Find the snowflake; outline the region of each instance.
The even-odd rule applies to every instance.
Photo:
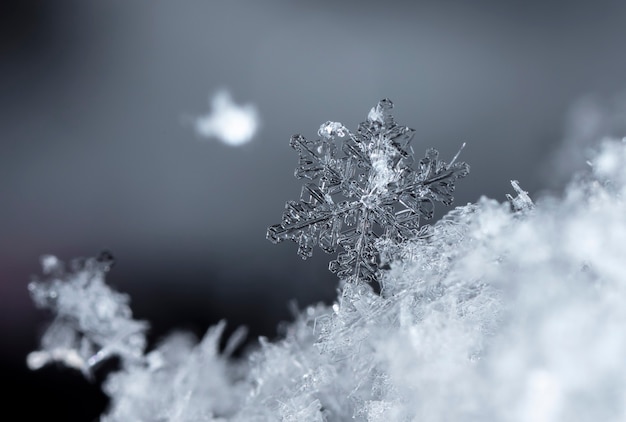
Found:
[[[466,176],[470,168],[465,162],[456,162],[457,154],[449,164],[439,159],[437,150],[430,148],[414,170],[410,143],[415,130],[395,124],[391,111],[393,104],[389,99],[383,99],[369,113],[366,121],[360,124],[355,135],[338,122],[325,122],[318,130],[319,140],[311,141],[300,135],[291,136],[290,144],[300,155],[299,164],[295,172],[295,177],[311,180],[303,186],[300,201],[287,201],[281,224],[269,226],[266,237],[274,243],[291,240],[299,244],[298,254],[304,259],[312,256],[312,248],[317,245],[326,253],[334,253],[341,247],[337,259],[330,262],[329,269],[347,281],[373,282],[379,279],[380,261],[377,243],[382,240],[400,243],[417,235],[420,230],[420,218],[429,219],[433,216],[435,201],[449,206],[453,201],[452,193],[456,179]]]

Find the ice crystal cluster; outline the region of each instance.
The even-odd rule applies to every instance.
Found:
[[[587,172],[576,176],[562,195],[533,201],[517,182],[512,182],[512,195],[502,202],[487,198],[456,208],[434,224],[417,226],[418,207],[394,204],[406,193],[417,201],[439,200],[424,182],[435,177],[421,166],[409,171],[406,140],[401,127],[393,126],[383,108],[375,108],[365,124],[370,131],[351,135],[339,124],[324,125],[321,141],[309,142],[298,136],[293,144],[301,155],[301,172],[320,182],[304,187],[309,198],[289,204],[282,224],[273,227],[276,238],[297,240],[305,256],[316,243],[351,254],[353,270],[338,271],[345,279],[335,304],[305,307],[276,343],[261,338],[257,347],[242,359],[229,357],[241,336],[235,335],[223,351],[218,346],[224,323],[213,326],[198,344],[180,333],[165,339],[151,351],[144,351],[145,324],[132,319],[127,298],[109,289],[102,281],[111,267],[94,258],[65,270],[53,257],[44,258],[44,279],[30,285],[37,306],[52,308],[58,315],[42,342],[42,350],[29,357],[32,368],[56,359],[87,372],[104,357],[118,355],[122,368],[110,375],[102,387],[112,399],[102,421],[481,421],[594,421],[626,421],[626,152],[625,140],[607,139],[600,142]],[[347,158],[337,158],[333,137],[345,137],[341,147]],[[347,222],[350,206],[356,210],[355,228]],[[370,286],[373,273],[381,287],[379,295]],[[457,166],[433,165],[445,174]],[[364,261],[376,271],[357,269]],[[332,195],[343,195],[346,203],[337,202]],[[353,244],[352,234],[363,239]]]

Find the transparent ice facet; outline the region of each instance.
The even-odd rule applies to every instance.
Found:
[[[289,144],[300,156],[294,176],[310,180],[303,186],[300,201],[287,201],[281,223],[268,227],[267,238],[274,243],[291,240],[299,244],[298,253],[303,259],[310,257],[315,246],[319,246],[325,253],[334,253],[339,250],[337,259],[330,262],[329,269],[343,279],[371,282],[378,280],[379,264],[379,252],[375,245],[381,239],[402,242],[415,236],[420,228],[420,218],[432,218],[435,202],[451,205],[456,180],[469,174],[469,166],[463,162],[456,162],[457,155],[449,164],[439,159],[438,152],[430,148],[415,169],[410,144],[415,130],[396,124],[391,113],[393,105],[389,99],[382,99],[369,113],[366,121],[359,124],[356,133],[352,133],[340,123],[330,121],[322,124],[318,132],[320,139],[311,141],[300,135],[293,135]]]

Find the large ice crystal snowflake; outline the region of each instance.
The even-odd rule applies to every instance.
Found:
[[[274,243],[293,239],[299,246],[298,253],[304,259],[311,256],[313,247],[317,245],[327,253],[335,253],[340,246],[343,250],[329,265],[330,270],[346,281],[378,281],[380,261],[377,246],[379,240],[402,242],[416,236],[420,229],[420,218],[432,219],[435,201],[449,206],[453,201],[452,193],[456,179],[466,176],[470,168],[465,162],[456,162],[457,155],[449,164],[439,159],[437,150],[429,149],[416,168],[412,168],[413,160],[410,143],[415,130],[396,124],[391,113],[393,105],[389,99],[383,99],[369,113],[366,121],[359,124],[356,135],[337,122],[325,122],[318,130],[319,140],[311,141],[300,135],[293,135],[289,144],[300,154],[299,164],[295,172],[295,177],[312,180],[303,186],[300,201],[287,201],[281,224],[269,226],[266,237]]]

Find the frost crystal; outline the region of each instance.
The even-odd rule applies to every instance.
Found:
[[[122,363],[142,359],[145,342],[146,323],[132,319],[132,313],[128,305],[128,296],[111,290],[104,282],[104,276],[113,264],[112,256],[105,252],[97,258],[73,261],[69,272],[65,270],[63,263],[54,256],[44,256],[41,260],[46,279],[32,281],[28,288],[37,307],[49,309],[56,313],[56,318],[48,328],[41,341],[42,350],[30,353],[26,361],[31,369],[37,369],[52,361],[59,361],[84,373],[87,378],[91,376],[93,368],[109,357],[116,356],[122,358]]]
[[[299,164],[295,172],[295,177],[311,180],[303,186],[300,201],[287,201],[281,224],[268,227],[267,238],[274,243],[291,240],[299,244],[298,254],[304,259],[311,257],[313,247],[317,245],[326,253],[334,253],[341,246],[337,259],[330,262],[329,269],[345,281],[379,281],[380,258],[377,243],[381,241],[400,243],[416,236],[420,229],[420,218],[430,219],[433,215],[435,201],[449,206],[453,201],[452,193],[456,179],[466,176],[470,168],[465,162],[456,162],[456,156],[449,164],[439,159],[437,150],[430,149],[414,169],[410,144],[415,130],[396,124],[391,114],[392,102],[386,98],[369,112],[367,120],[359,125],[355,135],[340,123],[328,121],[318,130],[319,140],[311,141],[300,135],[293,135],[289,144],[300,154]]]
[[[512,180],[511,184],[517,194],[516,198],[509,194],[506,194],[506,197],[509,201],[513,210],[519,212],[524,212],[530,210],[534,208],[534,204],[527,192],[522,189],[519,184],[518,180]]]

